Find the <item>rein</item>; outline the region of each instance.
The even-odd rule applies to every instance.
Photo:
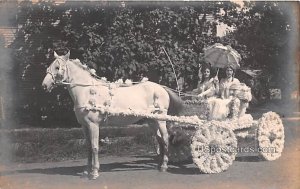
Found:
[[[93,84],[89,84],[77,83],[67,82],[66,80],[69,80],[69,69],[67,63],[67,61],[61,58],[56,58],[62,60],[64,63],[64,67],[65,67],[64,71],[66,71],[66,75],[67,75],[66,79],[63,78],[63,80],[58,82],[56,78],[57,74],[53,74],[49,68],[47,69],[46,73],[50,74],[54,82],[54,84],[63,85],[69,85],[69,86],[73,85],[73,87],[78,86],[84,87],[97,86],[103,86],[110,87],[111,85],[112,84],[116,84],[118,83],[113,83],[107,81],[101,80],[102,79],[98,76],[94,74],[91,76],[94,76],[99,79],[100,79],[102,83],[95,84],[95,83],[96,82],[92,81]],[[170,88],[166,86],[163,86],[166,88],[176,93],[180,96],[184,96],[197,97],[197,95],[188,94],[181,91]],[[59,69],[62,69],[62,65],[59,61]],[[132,82],[132,84],[138,84],[143,82]]]
[[[185,93],[181,91],[174,89],[171,88],[166,86],[163,86],[163,87],[168,89],[176,93],[178,93],[179,96],[184,96],[195,97],[199,97],[196,95]]]
[[[84,87],[93,86],[101,86],[99,85],[104,86],[109,86],[105,84],[85,84],[75,83],[65,82],[63,81],[56,84],[70,85],[80,86]]]
[[[67,63],[67,61],[61,58],[56,58],[61,60],[65,62],[64,63],[65,69],[64,69],[66,72],[67,78],[62,80],[63,81],[57,81],[56,76],[59,74],[53,74],[49,68],[47,69],[46,73],[50,74],[54,82],[54,84],[65,85],[70,85],[86,87],[91,86],[107,86],[107,87],[109,86],[109,82],[103,81],[103,80],[101,81],[105,83],[103,84],[104,83],[99,84],[95,84],[93,80],[93,84],[88,84],[76,83],[66,82],[67,79],[68,81],[70,77],[69,76],[69,69]],[[60,62],[59,63],[59,69],[62,69],[62,66]],[[96,77],[100,79],[97,75],[93,75]]]

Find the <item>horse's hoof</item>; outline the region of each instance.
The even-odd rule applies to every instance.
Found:
[[[160,167],[159,170],[161,172],[167,172],[167,169],[169,168],[165,167]]]
[[[85,171],[78,173],[76,174],[78,175],[82,178],[85,178],[89,176],[89,172],[85,170]]]
[[[96,180],[99,176],[99,174],[95,175],[90,175],[89,179],[92,180]]]
[[[90,175],[89,179],[92,180],[96,180],[99,176],[99,175],[98,171],[93,171]]]

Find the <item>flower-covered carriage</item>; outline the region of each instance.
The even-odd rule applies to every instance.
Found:
[[[182,105],[182,100],[168,88],[152,82],[145,81],[133,86],[125,87],[115,83],[111,83],[97,77],[94,72],[84,65],[78,60],[69,59],[70,53],[60,56],[54,53],[55,59],[47,69],[47,73],[42,84],[46,91],[50,91],[59,84],[66,85],[70,95],[74,103],[74,109],[77,120],[82,126],[87,140],[88,152],[88,159],[87,172],[91,179],[95,179],[99,176],[98,172],[100,166],[98,158],[99,142],[99,127],[104,124],[125,125],[135,123],[140,120],[146,118],[150,126],[157,131],[157,137],[160,148],[159,162],[158,166],[161,171],[166,171],[168,167],[168,154],[171,159],[188,158],[190,153],[193,158],[193,160],[202,172],[207,173],[217,173],[226,170],[232,163],[238,150],[237,135],[246,138],[251,138],[258,142],[259,152],[266,160],[273,160],[279,157],[283,149],[284,139],[284,131],[281,119],[276,113],[270,112],[265,114],[258,120],[253,120],[251,115],[245,114],[248,104],[251,99],[251,90],[246,85],[240,84],[235,86],[233,98],[226,99],[226,106],[221,117],[218,111],[211,111],[221,102],[220,99],[214,97],[206,100],[192,100],[186,101],[186,105],[185,112],[181,115],[177,115]],[[171,126],[168,131],[166,121],[170,122]],[[169,139],[171,139],[171,144],[179,144],[169,146]],[[170,138],[168,134],[173,132]]]
[[[176,162],[187,160],[192,158],[194,163],[198,166],[201,172],[206,173],[217,173],[226,170],[233,162],[238,153],[258,154],[263,160],[274,160],[280,157],[284,146],[284,128],[279,115],[274,112],[268,112],[262,115],[260,119],[256,120],[249,114],[245,113],[251,98],[251,90],[244,84],[239,85],[237,99],[233,98],[229,104],[228,109],[228,114],[227,118],[220,120],[215,120],[210,109],[211,107],[208,99],[196,100],[185,100],[185,108],[182,114],[186,116],[192,116],[196,115],[202,120],[207,120],[197,125],[174,122],[169,126],[169,132],[171,133],[169,151],[169,157],[171,161]]]

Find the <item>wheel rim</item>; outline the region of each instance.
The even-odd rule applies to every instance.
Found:
[[[280,157],[284,147],[284,128],[282,122],[282,121],[279,116],[279,115],[273,112],[270,112],[263,114],[262,118],[258,121],[258,143],[259,147],[258,150],[260,155],[263,159],[271,161],[274,160],[278,159]]]
[[[228,169],[234,160],[236,155],[237,143],[236,137],[232,131],[226,128],[223,128],[219,126],[208,123],[210,125],[206,125],[199,128],[192,139],[191,150],[194,163],[197,165],[201,172],[206,173],[218,173]]]

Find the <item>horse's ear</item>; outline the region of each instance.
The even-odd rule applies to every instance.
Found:
[[[59,57],[57,53],[54,51],[54,57],[57,58]]]
[[[64,58],[66,61],[69,60],[70,55],[70,51],[68,51],[68,52],[64,57]]]

